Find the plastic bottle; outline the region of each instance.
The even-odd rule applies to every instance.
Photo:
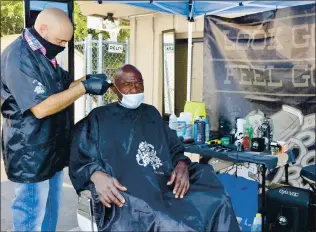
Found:
[[[210,139],[210,124],[208,119],[206,117],[205,122],[205,142],[208,142]]]
[[[175,114],[172,114],[169,119],[169,125],[170,129],[175,130],[177,131],[178,127],[177,118]]]
[[[244,133],[247,132],[248,132],[248,135],[251,140],[253,137],[253,129],[249,122],[249,119],[247,119],[245,124],[244,127]]]
[[[197,123],[196,122],[200,120],[199,117],[197,117],[194,119],[193,128],[193,138],[196,143],[197,140]]]
[[[201,120],[201,118],[200,117],[196,117],[194,120],[193,129],[193,138],[196,143],[197,139],[197,132],[198,134],[197,126],[197,122]]]
[[[177,123],[178,125],[177,129],[177,133],[178,137],[183,137],[185,134],[186,127],[186,123],[182,118],[178,118]]]
[[[251,148],[251,141],[249,135],[248,137],[248,132],[245,132],[245,135],[243,139],[242,140],[243,149],[246,151],[249,151]]]
[[[197,140],[197,125],[194,120],[193,129],[193,138],[196,143]]]
[[[237,118],[236,126],[237,130],[237,132],[239,132],[243,133],[244,131],[244,125],[246,121],[244,118]]]
[[[192,114],[190,113],[185,113],[183,116],[183,118],[186,123],[186,128],[185,132],[184,139],[192,139],[193,137],[193,131],[192,118]]]
[[[201,118],[196,120],[195,119],[194,128],[196,129],[195,134],[196,139],[195,140],[196,143],[205,143],[205,121]]]
[[[206,117],[206,110],[205,103],[201,102],[188,102],[188,100],[185,104],[184,108],[184,112],[191,112],[192,116],[192,120],[191,123],[193,124],[196,118],[202,115],[204,117]]]
[[[257,213],[255,218],[254,219],[253,224],[251,228],[251,232],[261,232],[262,230],[262,218],[260,213]]]

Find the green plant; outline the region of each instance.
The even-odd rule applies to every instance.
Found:
[[[102,34],[104,39],[110,38],[109,37],[109,33],[107,32],[97,30],[89,29],[87,27],[87,17],[83,15],[77,2],[75,2],[74,7],[74,22],[75,26],[74,37],[75,41],[80,41],[84,40],[87,36],[88,34],[92,34],[92,39],[96,39],[98,38],[98,34]],[[128,29],[122,29],[119,33],[118,37],[118,41],[121,42],[125,42],[126,39],[128,39],[130,34]],[[126,26],[130,25],[129,24],[128,22],[121,22],[121,25]]]
[[[0,34],[2,38],[4,35],[20,34],[24,27],[24,12],[23,1],[21,0],[7,1],[9,0],[1,0],[1,30]],[[92,30],[87,28],[87,17],[82,14],[79,5],[75,0],[74,7],[74,22],[75,26],[74,37],[75,41],[81,41],[85,39],[90,32],[95,40],[97,37],[100,32],[103,34],[103,38],[109,38],[109,34],[107,32],[103,32],[96,30]],[[129,30],[123,28],[118,35],[118,40],[122,42],[129,38]],[[121,25],[128,25],[128,22],[121,22]]]
[[[17,34],[21,33],[24,27],[24,20],[23,5],[23,1],[11,1],[1,0],[1,31],[0,33],[1,37],[8,35]]]

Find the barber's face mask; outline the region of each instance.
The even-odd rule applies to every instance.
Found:
[[[122,96],[122,100],[120,101],[121,105],[129,109],[135,109],[139,107],[144,101],[144,93],[132,94],[124,94],[119,91],[117,87],[115,88],[120,92]]]
[[[47,44],[43,45],[46,49],[46,55],[45,55],[48,59],[52,59],[56,57],[57,55],[63,51],[64,51],[65,47],[64,47],[57,45],[51,43],[45,40]]]
[[[36,39],[40,42],[43,47],[45,47],[46,51],[46,52],[45,56],[49,59],[53,59],[61,52],[66,48],[52,43],[51,43],[40,36],[40,34],[33,28],[32,28],[29,30]]]

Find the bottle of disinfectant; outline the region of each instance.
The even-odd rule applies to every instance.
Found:
[[[251,232],[261,232],[262,230],[262,217],[260,213],[257,213],[255,218],[254,219],[253,224],[251,228]]]
[[[177,131],[178,126],[177,119],[176,115],[174,114],[172,114],[169,119],[169,125],[170,129]]]
[[[178,124],[177,129],[177,136],[179,137],[183,137],[185,135],[186,129],[186,123],[182,118],[178,118],[177,121],[177,126]]]
[[[192,113],[188,112],[182,112],[181,114],[180,112],[180,117],[178,118],[182,119],[180,120],[185,122],[186,129],[185,127],[185,130],[184,139],[193,139],[193,132],[192,117]]]

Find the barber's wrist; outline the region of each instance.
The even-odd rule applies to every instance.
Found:
[[[81,83],[83,87],[85,92],[83,93],[89,93],[87,92],[88,86],[88,79],[81,81]]]
[[[85,88],[84,84],[82,80],[81,82],[74,86],[75,87],[77,87],[82,95],[86,93],[86,86]]]

